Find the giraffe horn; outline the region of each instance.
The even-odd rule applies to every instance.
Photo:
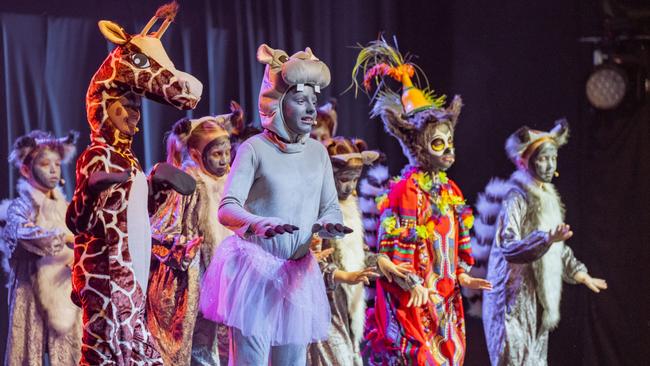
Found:
[[[155,37],[160,39],[171,23],[173,21],[168,18],[166,19],[165,19],[163,23],[155,34]]]
[[[164,22],[155,34],[155,38],[161,38],[165,31],[166,31],[170,24],[175,18],[179,9],[179,4],[175,0],[158,8],[156,12],[155,17],[160,18],[165,18]]]
[[[155,16],[150,19],[150,20],[145,26],[140,33],[141,36],[146,36],[149,31],[154,24],[155,24],[158,19],[159,18]]]

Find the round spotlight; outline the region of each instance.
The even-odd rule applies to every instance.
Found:
[[[626,73],[619,67],[612,65],[602,65],[595,69],[588,78],[586,85],[586,94],[589,101],[594,107],[603,110],[613,109],[619,106],[625,96],[628,83]]]

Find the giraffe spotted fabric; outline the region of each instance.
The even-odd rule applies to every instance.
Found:
[[[106,38],[117,45],[97,71],[90,83],[86,99],[88,121],[91,129],[91,143],[78,159],[76,169],[76,189],[66,216],[68,226],[75,235],[72,300],[83,308],[83,322],[84,326],[81,365],[163,365],[154,340],[146,326],[145,315],[145,293],[152,235],[146,226],[143,231],[141,223],[147,223],[148,185],[139,162],[131,150],[132,138],[136,131],[141,96],[182,109],[193,109],[201,96],[201,83],[190,75],[176,70],[167,56],[159,39],[175,15],[177,6],[173,3],[161,8],[139,35],[129,35],[115,23],[104,21],[99,22],[100,29]],[[98,189],[90,183],[97,174],[123,174],[120,182]],[[157,19],[165,19],[157,32],[148,32]],[[152,192],[152,203],[163,201],[159,192]]]

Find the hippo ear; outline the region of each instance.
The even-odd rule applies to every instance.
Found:
[[[102,20],[97,23],[101,32],[107,40],[117,45],[124,45],[129,41],[131,37],[117,24],[113,22],[105,20]]]
[[[551,134],[554,135],[554,138],[558,146],[563,146],[568,142],[569,134],[569,128],[568,121],[564,118],[555,121],[555,127],[551,130]]]
[[[310,47],[306,47],[304,52],[310,57],[307,59],[317,61],[319,60],[313,53]]]
[[[265,44],[263,44],[258,47],[257,54],[257,59],[260,63],[265,64],[271,65],[273,62],[273,58],[275,50]]]

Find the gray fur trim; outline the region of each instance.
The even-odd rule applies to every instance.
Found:
[[[373,198],[369,198],[361,197],[359,199],[359,205],[363,213],[375,214],[375,215],[379,214],[378,210],[377,209],[376,204]]]
[[[389,177],[388,167],[382,164],[375,164],[369,168],[366,175],[361,181],[359,185],[359,189],[360,195],[358,203],[363,216],[364,238],[368,246],[376,249],[377,243],[377,228],[379,224],[379,212],[376,206],[375,199],[387,190]]]

